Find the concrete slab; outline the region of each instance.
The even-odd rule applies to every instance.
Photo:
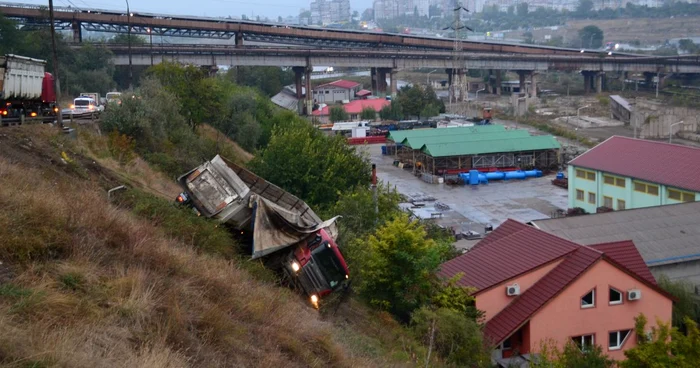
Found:
[[[432,198],[449,206],[450,210],[442,211],[443,217],[435,221],[442,226],[472,230],[482,233],[486,225],[497,226],[509,218],[524,222],[550,217],[550,214],[558,209],[566,209],[568,204],[567,191],[551,184],[554,175],[538,178],[505,182],[493,181],[487,185],[469,186],[452,186],[444,184],[428,184],[416,177],[409,171],[393,166],[393,156],[381,156],[381,145],[369,145],[365,146],[357,146],[359,150],[366,152],[372,163],[377,164],[377,175],[380,180],[396,188],[398,192],[416,198]]]

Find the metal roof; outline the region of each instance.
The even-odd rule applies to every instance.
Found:
[[[572,165],[611,173],[651,182],[689,190],[700,193],[700,175],[698,171],[700,167],[700,148],[677,145],[660,142],[617,136],[613,136],[569,162]]]
[[[426,144],[421,150],[425,153],[433,157],[440,157],[470,155],[486,154],[491,153],[513,152],[558,149],[561,147],[558,141],[551,135],[545,135],[543,136],[533,136],[516,138],[496,139],[477,141],[472,142],[467,145],[460,143]]]
[[[647,265],[652,267],[659,265],[684,262],[700,259],[700,202],[677,204],[643,208],[580,216],[531,221],[538,228],[549,233],[583,245],[624,240],[632,240]]]
[[[629,111],[631,111],[631,106],[630,106],[628,101],[622,97],[618,95],[610,95],[610,98],[624,108]]]
[[[450,136],[466,134],[482,133],[504,131],[506,130],[504,125],[491,124],[493,125],[478,125],[467,127],[443,128],[418,129],[408,130],[391,131],[388,137],[388,139],[398,143],[409,137],[417,137],[446,136]]]
[[[430,144],[458,143],[462,143],[485,140],[529,137],[530,135],[527,130],[518,129],[516,130],[509,130],[498,132],[487,132],[471,134],[448,135],[421,137],[406,137],[401,143],[411,148],[417,149],[421,149],[423,145]]]

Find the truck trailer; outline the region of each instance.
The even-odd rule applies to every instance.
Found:
[[[192,207],[197,215],[206,217],[228,225],[234,233],[247,235],[251,259],[261,259],[270,267],[284,273],[294,285],[302,289],[309,298],[314,307],[318,307],[320,298],[347,285],[349,281],[349,271],[345,260],[335,241],[337,234],[336,217],[323,222],[304,201],[242,167],[218,155],[212,159],[178,178],[178,183],[185,190],[175,199],[178,203]]]
[[[55,116],[58,111],[54,86],[54,77],[49,73],[45,72],[45,61],[16,55],[0,56],[0,115],[4,118],[18,118],[22,116],[33,117]]]

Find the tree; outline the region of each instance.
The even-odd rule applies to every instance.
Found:
[[[700,47],[696,44],[690,39],[681,39],[678,46],[679,50],[685,51],[687,53],[694,54],[700,52]]]
[[[435,274],[440,263],[439,252],[433,240],[426,238],[426,232],[424,228],[418,221],[410,220],[406,214],[400,214],[394,219],[384,224],[365,240],[365,250],[362,261],[363,267],[356,271],[359,277],[357,291],[373,305],[379,308],[390,311],[403,320],[407,320],[414,310],[428,303],[434,290]]]
[[[371,107],[367,107],[363,108],[360,114],[360,119],[374,121],[376,118],[377,112]]]
[[[359,185],[369,185],[371,168],[366,159],[356,154],[354,148],[347,145],[345,138],[341,136],[328,137],[298,116],[275,126],[268,144],[248,165],[255,173],[304,200],[312,207],[317,206],[317,211],[335,204],[341,193]]]
[[[331,106],[329,110],[329,118],[331,122],[345,121],[349,121],[349,116],[345,110],[343,106]]]
[[[142,45],[146,44],[146,38],[138,35],[132,34],[131,35],[121,33],[123,34],[118,34],[113,37],[109,40],[110,43],[121,44],[125,45],[129,43],[130,38],[132,46],[137,45]]]
[[[524,17],[528,15],[529,11],[529,6],[527,2],[522,2],[517,4],[517,15],[520,17]]]
[[[24,43],[24,33],[18,29],[16,23],[0,14],[0,55],[13,54],[18,53]]]
[[[382,120],[390,120],[397,121],[402,119],[404,115],[402,106],[400,101],[398,99],[391,101],[391,104],[384,107],[380,110],[379,115]]]
[[[700,307],[694,293],[694,288],[692,284],[684,280],[674,281],[670,280],[667,276],[663,275],[658,279],[658,285],[678,299],[673,305],[673,311],[672,326],[682,331],[686,331],[688,327],[684,324],[687,317],[696,322],[700,321]]]
[[[433,349],[448,362],[455,365],[465,367],[491,367],[491,362],[489,352],[484,343],[481,331],[477,323],[456,311],[446,308],[438,308],[434,310],[428,307],[422,307],[412,314],[411,321],[411,327],[415,334],[429,346],[429,352]]]
[[[683,334],[663,321],[657,321],[658,327],[651,328],[651,338],[648,338],[646,327],[647,320],[643,314],[636,317],[635,332],[638,345],[624,352],[627,359],[618,363],[621,368],[673,367],[684,368],[697,367],[697,363],[700,359],[700,331],[696,323],[689,318],[686,318],[687,333]]]
[[[589,25],[578,31],[579,38],[581,42],[582,47],[585,48],[597,49],[602,47],[603,43],[604,37],[603,31],[598,27],[594,25]]]
[[[592,11],[593,11],[594,5],[593,1],[591,0],[580,0],[575,11],[576,14],[580,17],[585,17],[589,16]]]
[[[419,118],[423,116],[423,112],[430,113],[434,113],[436,107],[439,112],[444,112],[444,104],[438,97],[430,85],[425,88],[419,85],[414,85],[410,87],[404,87],[398,94],[397,99],[403,110],[404,116],[415,116]],[[430,106],[434,106],[426,110],[426,107]]]
[[[364,21],[370,21],[374,19],[374,10],[371,8],[366,8],[362,13],[361,20]]]

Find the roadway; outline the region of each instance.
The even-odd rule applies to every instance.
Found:
[[[239,47],[212,45],[131,45],[132,65],[149,65],[166,61],[204,65],[306,67],[316,65],[340,67],[355,67],[405,69],[422,68],[514,70],[531,71],[562,70],[566,71],[621,72],[643,72],[669,74],[674,73],[700,73],[700,56],[656,57],[658,56],[632,57],[616,54],[593,57],[579,53],[574,56],[550,55],[535,55],[464,52],[460,57],[455,57],[455,53],[450,51],[362,49],[311,49],[293,48]],[[116,65],[129,65],[129,49],[128,45],[112,44],[104,44],[115,54],[114,59]]]

